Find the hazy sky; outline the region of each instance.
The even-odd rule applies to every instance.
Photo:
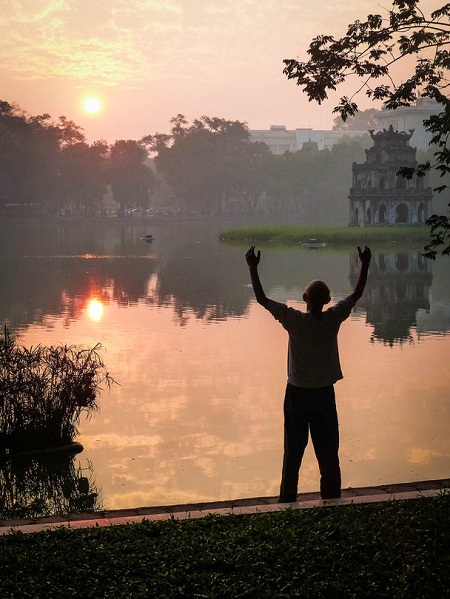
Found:
[[[203,115],[246,121],[251,129],[267,129],[272,124],[284,124],[288,127],[332,128],[332,100],[320,107],[308,101],[300,89],[282,74],[284,58],[305,58],[310,39],[321,33],[341,34],[345,32],[345,26],[356,18],[364,19],[368,13],[381,13],[391,7],[391,0],[344,0],[340,3],[331,0],[0,0],[0,99],[17,103],[32,115],[48,113],[56,120],[61,114],[82,126],[89,142],[102,138],[110,142],[120,139],[138,139],[144,135],[168,131],[170,118],[181,112],[191,121]],[[95,115],[87,115],[82,102],[89,95],[99,97],[103,108]],[[444,0],[425,0],[425,6],[441,6]]]

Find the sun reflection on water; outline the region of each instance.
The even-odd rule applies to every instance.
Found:
[[[88,303],[87,309],[87,313],[90,319],[95,322],[99,322],[102,318],[104,310],[104,307],[101,301],[96,298],[91,298]]]

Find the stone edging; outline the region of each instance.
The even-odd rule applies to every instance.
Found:
[[[59,515],[29,519],[0,521],[0,536],[15,531],[27,533],[54,530],[62,526],[75,529],[80,528],[129,524],[142,522],[144,520],[161,520],[169,518],[186,519],[203,517],[209,514],[221,515],[236,514],[252,514],[285,509],[305,509],[318,507],[339,506],[354,504],[375,503],[392,500],[403,500],[421,497],[432,497],[450,488],[450,478],[424,481],[367,487],[342,489],[342,499],[328,500],[321,500],[318,492],[300,494],[295,503],[285,504],[277,504],[277,497],[254,498],[169,506],[144,507],[131,509],[105,511],[94,513]]]

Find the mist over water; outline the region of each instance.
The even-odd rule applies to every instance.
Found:
[[[254,301],[244,256],[247,246],[225,245],[218,240],[219,231],[235,222],[183,222],[135,223],[36,223],[0,225],[0,310],[2,321],[19,333],[22,345],[73,343],[88,346],[101,342],[106,367],[119,384],[100,396],[100,411],[81,423],[80,441],[86,449],[76,458],[83,468],[90,464],[105,509],[273,495],[278,493],[282,453],[282,406],[286,375],[287,335],[280,325]],[[365,294],[340,332],[340,351],[344,377],[336,386],[340,423],[343,487],[449,477],[450,460],[450,373],[448,368],[450,317],[449,258],[425,261],[417,250],[394,247],[375,250]],[[263,245],[260,273],[267,295],[301,309],[303,288],[312,278],[324,279],[331,287],[333,303],[350,293],[358,273],[357,250],[326,248],[315,252],[298,246],[285,248]],[[312,447],[308,447],[300,475],[299,492],[318,490],[319,475]],[[152,244],[142,239],[147,233],[155,235]]]

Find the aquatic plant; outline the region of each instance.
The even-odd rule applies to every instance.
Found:
[[[270,225],[239,227],[222,231],[218,236],[221,241],[240,244],[252,242],[278,244],[283,245],[305,243],[311,238],[315,238],[334,246],[353,246],[359,244],[368,243],[372,245],[392,247],[393,243],[411,244],[420,248],[426,240],[428,234],[425,225],[411,226],[406,225],[361,227],[353,226],[338,226],[334,227],[305,225],[276,225]]]
[[[9,331],[5,324],[4,332],[0,339],[0,453],[18,452],[37,448],[61,446],[73,442],[78,433],[78,427],[82,413],[89,417],[98,407],[98,398],[103,385],[110,387],[114,380],[107,371],[99,353],[101,345],[86,349],[75,345],[44,346],[40,345],[29,348],[19,345],[17,337]]]

